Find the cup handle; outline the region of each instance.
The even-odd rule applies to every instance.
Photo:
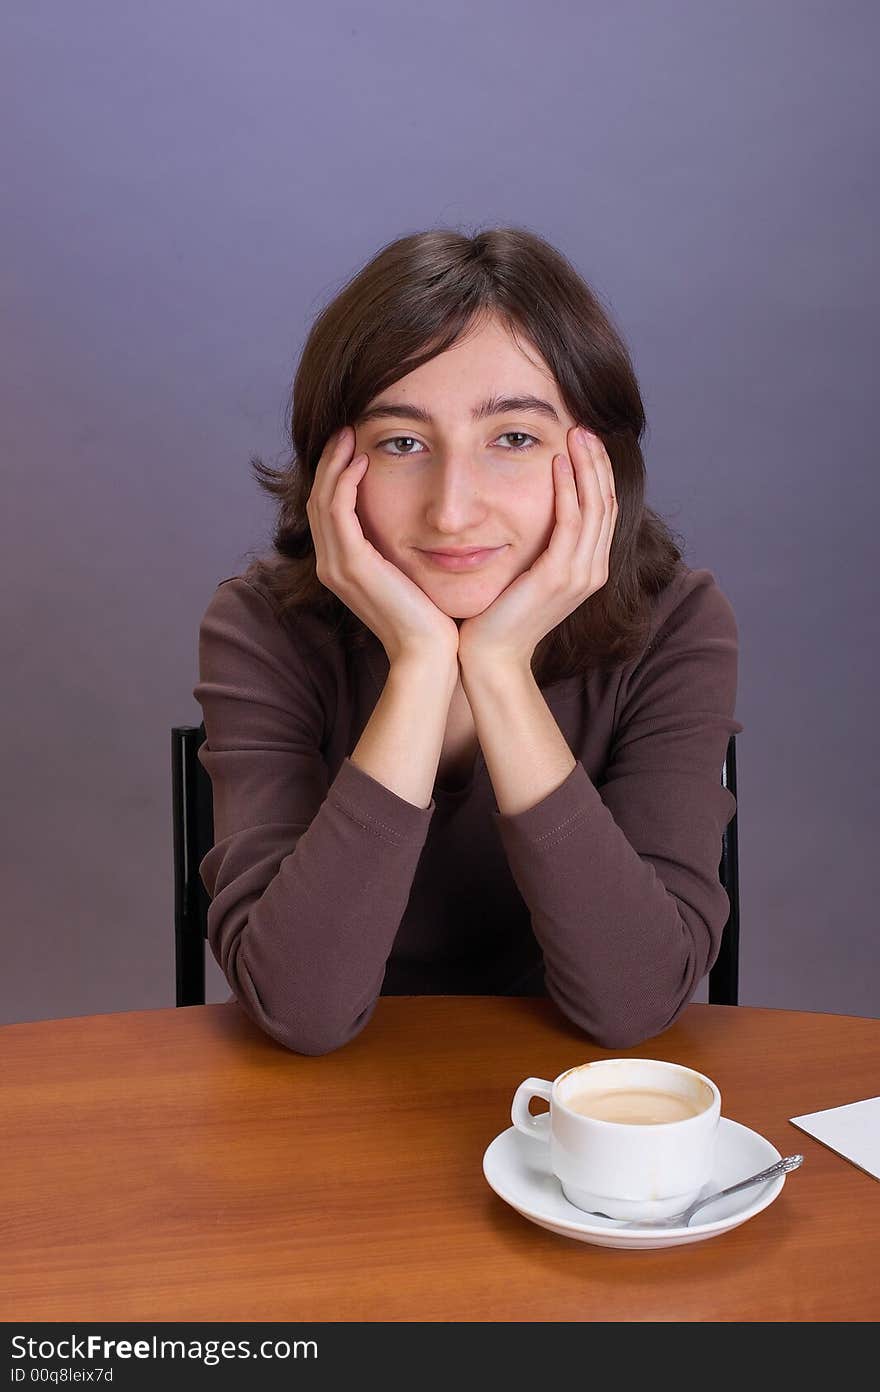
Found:
[[[537,1139],[549,1142],[550,1136],[550,1115],[549,1111],[534,1115],[529,1112],[529,1100],[536,1095],[550,1101],[553,1086],[552,1082],[539,1078],[531,1077],[522,1082],[515,1092],[511,1110],[511,1119],[515,1127],[525,1134]]]

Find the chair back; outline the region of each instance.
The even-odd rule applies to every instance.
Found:
[[[205,1004],[205,947],[209,898],[198,871],[202,860],[213,845],[213,819],[212,788],[209,775],[196,756],[206,734],[203,722],[199,727],[185,726],[172,728],[172,771],[176,1006]],[[739,950],[739,879],[738,870],[737,811],[723,832],[719,877],[730,902],[730,912],[722,937],[719,955],[709,974],[708,1000],[713,1004],[738,1004]],[[735,736],[730,736],[721,776],[722,784],[737,798]]]
[[[737,802],[737,810],[722,834],[722,846],[718,877],[729,899],[729,916],[723,932],[718,956],[709,973],[708,999],[710,1004],[737,1005],[739,980],[739,874],[737,829],[738,809],[735,736],[730,735],[722,769],[722,783],[732,794]]]
[[[184,726],[172,728],[172,794],[176,1000],[177,1007],[205,1003],[205,949],[209,897],[199,873],[200,863],[213,845],[213,798],[210,777],[198,758],[198,751],[207,735],[203,724],[198,727]]]

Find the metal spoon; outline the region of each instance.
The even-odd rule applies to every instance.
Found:
[[[698,1199],[681,1212],[661,1219],[649,1220],[624,1220],[612,1219],[622,1228],[658,1228],[687,1226],[694,1213],[700,1208],[724,1196],[732,1194],[755,1184],[769,1180],[798,1168],[802,1164],[804,1157],[800,1153],[782,1159],[770,1167],[722,1190]],[[608,1218],[613,1216],[599,1211],[589,1211],[597,1216]]]

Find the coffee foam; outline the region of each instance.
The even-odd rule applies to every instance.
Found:
[[[595,1062],[576,1066],[563,1073],[557,1081],[557,1098],[565,1106],[569,1097],[581,1099],[591,1092],[606,1093],[612,1090],[665,1093],[681,1097],[693,1105],[699,1114],[711,1107],[714,1099],[713,1089],[703,1076],[683,1065],[672,1064],[659,1060],[628,1059],[596,1060]]]

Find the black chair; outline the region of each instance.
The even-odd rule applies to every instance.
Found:
[[[213,844],[212,788],[210,778],[196,755],[206,736],[204,724],[198,727],[188,726],[172,728],[172,772],[176,991],[176,1006],[205,1004],[205,944],[209,898],[199,874],[199,865]],[[730,912],[723,934],[719,955],[709,974],[709,1003],[732,1005],[738,1004],[739,951],[739,897],[737,812],[723,832],[719,876],[729,898]],[[736,797],[736,763],[735,736],[730,737],[722,772],[722,784]]]

